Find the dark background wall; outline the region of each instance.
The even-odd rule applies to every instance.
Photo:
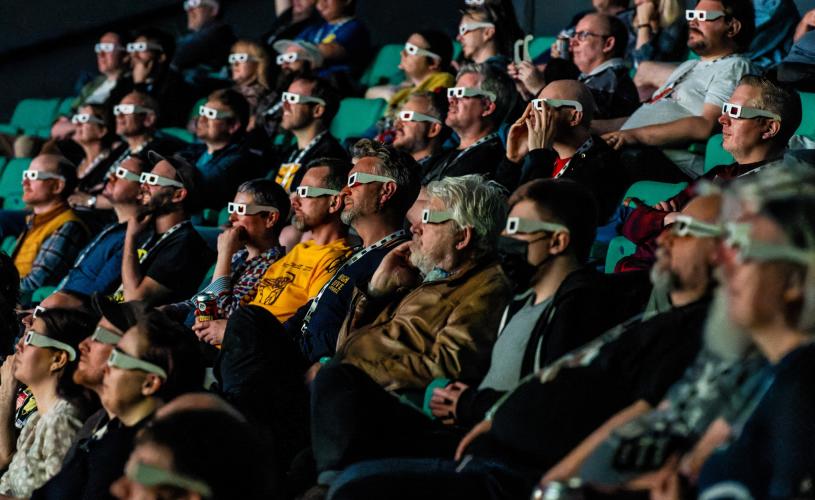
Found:
[[[110,28],[129,29],[146,25],[159,26],[178,35],[185,31],[185,17],[179,0],[0,0],[0,121],[7,121],[17,101],[25,97],[60,97],[73,95],[76,78],[81,71],[95,71],[95,62],[92,45],[103,31]],[[359,0],[358,15],[369,25],[374,45],[402,42],[415,28],[428,27],[446,30],[453,36],[458,20],[457,8],[464,2],[460,0]],[[591,7],[591,0],[513,0],[523,28],[539,35],[554,34],[571,19],[575,13]],[[226,20],[232,24],[239,36],[254,38],[263,33],[274,18],[273,0],[222,0]],[[815,0],[795,0],[801,12],[815,8]]]

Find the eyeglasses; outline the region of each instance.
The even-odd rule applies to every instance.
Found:
[[[585,41],[591,36],[603,38],[609,37],[610,35],[603,34],[599,34],[588,31],[580,31],[582,32],[577,32],[573,34],[571,38],[574,38],[581,42]]]
[[[337,195],[341,192],[332,189],[309,186],[305,186],[301,185],[296,189],[298,197],[303,198],[314,198],[324,196],[333,195]]]
[[[475,22],[471,23],[464,23],[460,24],[459,29],[459,35],[462,36],[469,32],[485,28],[491,27],[495,27],[494,23],[486,22]]]
[[[44,348],[52,348],[64,351],[66,352],[70,361],[74,361],[76,358],[76,350],[71,346],[65,343],[39,333],[33,330],[29,330],[25,335],[23,339],[23,344],[27,346],[29,345]]]
[[[95,330],[91,336],[91,340],[100,343],[108,345],[116,345],[123,336],[113,331],[100,326],[97,326]]]
[[[198,493],[201,497],[208,498],[212,496],[211,488],[205,482],[195,479],[173,472],[140,462],[128,462],[125,472],[126,477],[132,481],[146,487],[163,486],[168,486],[191,492]]]
[[[130,115],[136,113],[140,113],[144,114],[153,112],[153,110],[149,108],[143,106],[131,104],[119,104],[115,105],[113,111],[115,116],[124,115]]]
[[[276,61],[277,65],[281,65],[285,63],[293,63],[299,59],[299,54],[296,52],[287,52],[289,53],[280,54],[276,57]]]
[[[306,96],[299,94],[288,92],[283,92],[281,96],[281,101],[285,103],[287,102],[291,104],[308,103],[313,103],[320,104],[325,106],[326,102],[322,99],[317,97]]]
[[[141,184],[145,184],[153,186],[169,187],[184,188],[185,186],[180,182],[173,179],[166,178],[153,173],[144,172],[140,174],[139,181]]]
[[[110,53],[123,50],[123,47],[117,44],[111,43],[102,42],[94,45],[94,49],[95,53]]]
[[[127,53],[144,52],[150,50],[154,50],[158,51],[163,52],[163,47],[155,42],[132,42],[127,44],[126,49]]]
[[[277,207],[270,206],[229,202],[227,209],[229,214],[237,213],[239,215],[252,215],[264,212],[278,212]]]
[[[726,15],[726,13],[722,11],[713,11],[697,10],[693,10],[687,9],[685,15],[687,21],[697,20],[700,21],[713,21],[717,19]]]
[[[22,173],[22,179],[31,181],[40,180],[47,180],[52,179],[65,180],[64,176],[54,173],[44,171],[30,170],[24,170]]]
[[[382,183],[391,182],[397,182],[393,179],[388,177],[377,175],[369,174],[362,172],[357,172],[348,176],[348,182],[347,186],[350,188],[360,184],[367,184],[375,182],[384,182]]]
[[[200,6],[204,5],[217,6],[217,2],[210,0],[185,0],[183,4],[184,11],[188,11],[194,8],[200,7]]]
[[[749,223],[726,223],[724,231],[726,235],[724,245],[737,252],[738,259],[743,262],[752,260],[760,262],[779,261],[784,261],[811,267],[815,261],[815,252],[788,245],[763,242],[752,239],[750,235],[753,225]]]
[[[569,233],[569,229],[564,225],[556,223],[516,217],[508,217],[505,229],[506,234],[510,235],[519,233],[524,234],[529,234],[543,231],[550,232],[564,232]]]
[[[71,119],[71,123],[75,124],[94,123],[101,125],[105,125],[104,120],[93,115],[86,113],[79,113],[73,115]]]
[[[452,87],[447,89],[447,94],[448,98],[457,98],[459,99],[467,97],[483,97],[495,102],[496,98],[496,94],[490,91],[469,87]]]
[[[217,120],[231,118],[235,115],[230,111],[223,111],[213,108],[202,105],[199,108],[199,116],[205,117],[211,120]]]
[[[246,53],[233,53],[228,55],[228,63],[231,64],[240,63],[244,63],[248,61],[256,61],[256,58]]]
[[[699,238],[705,237],[710,238],[720,237],[723,233],[723,229],[720,225],[707,223],[697,220],[687,215],[681,214],[677,216],[672,228],[673,234],[680,237],[691,236]]]
[[[32,317],[35,319],[39,317],[39,315],[46,311],[46,308],[43,307],[39,305],[38,305],[36,306],[35,306],[32,313]]]
[[[465,5],[472,6],[480,6],[484,5],[485,1],[486,0],[465,0]]]
[[[419,47],[411,43],[405,43],[404,49],[407,54],[412,55],[420,55],[430,57],[441,61],[441,56],[435,53],[425,49]]]
[[[454,220],[453,214],[449,211],[434,211],[430,209],[426,208],[422,212],[422,223],[425,224],[431,223],[434,224],[438,224],[446,222],[450,220]]]
[[[127,370],[139,370],[154,374],[165,380],[167,379],[167,374],[165,370],[157,365],[129,355],[115,347],[111,352],[106,364],[111,367]]]
[[[439,119],[435,117],[421,113],[413,111],[406,111],[408,110],[399,112],[399,119],[404,122],[421,122],[442,123]]]
[[[549,99],[544,98],[542,99],[534,99],[531,101],[535,110],[543,110],[544,103],[549,107],[553,108],[570,107],[574,108],[577,111],[584,111],[581,103],[577,101],[573,100]]]
[[[119,166],[115,170],[114,174],[116,178],[121,179],[127,180],[133,182],[141,182],[141,175],[133,173],[129,171],[123,167]]]
[[[743,106],[727,102],[725,102],[722,107],[722,114],[734,119],[749,119],[761,117],[769,118],[775,120],[781,121],[781,117],[777,114],[767,111],[755,108]]]

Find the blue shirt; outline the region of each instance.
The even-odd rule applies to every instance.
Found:
[[[329,281],[319,299],[318,305],[311,316],[304,334],[301,329],[304,318],[311,305],[311,300],[298,310],[296,314],[284,323],[284,329],[294,338],[299,338],[301,350],[311,363],[316,362],[322,357],[334,355],[340,329],[348,313],[354,290],[358,284],[367,284],[384,257],[391,249],[407,240],[403,238],[398,238],[383,246],[370,251],[355,262],[340,269]]]
[[[788,53],[793,43],[793,37],[795,29],[801,17],[793,0],[753,0],[755,11],[755,19],[756,31],[745,56],[762,69],[778,64]]]
[[[346,53],[342,59],[326,61],[324,65],[326,71],[333,72],[342,71],[361,70],[363,65],[366,61],[369,49],[369,35],[366,26],[355,17],[345,22],[338,24],[330,24],[326,22],[308,27],[296,37],[296,40],[305,40],[318,45],[322,43],[336,43],[344,48]]]
[[[94,240],[85,247],[68,273],[59,289],[86,295],[90,295],[95,292],[109,294],[115,291],[121,281],[121,268],[124,240],[127,223],[116,223],[106,226]]]

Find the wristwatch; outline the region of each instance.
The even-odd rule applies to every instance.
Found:
[[[95,207],[97,200],[97,196],[91,196],[86,202],[87,207],[90,208],[95,208]]]

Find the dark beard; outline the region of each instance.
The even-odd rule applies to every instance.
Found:
[[[175,204],[171,201],[172,193],[157,192],[155,195],[151,195],[150,200],[147,205],[142,205],[139,209],[138,215],[141,216],[148,215],[159,216],[168,214],[174,212],[177,208]]]

